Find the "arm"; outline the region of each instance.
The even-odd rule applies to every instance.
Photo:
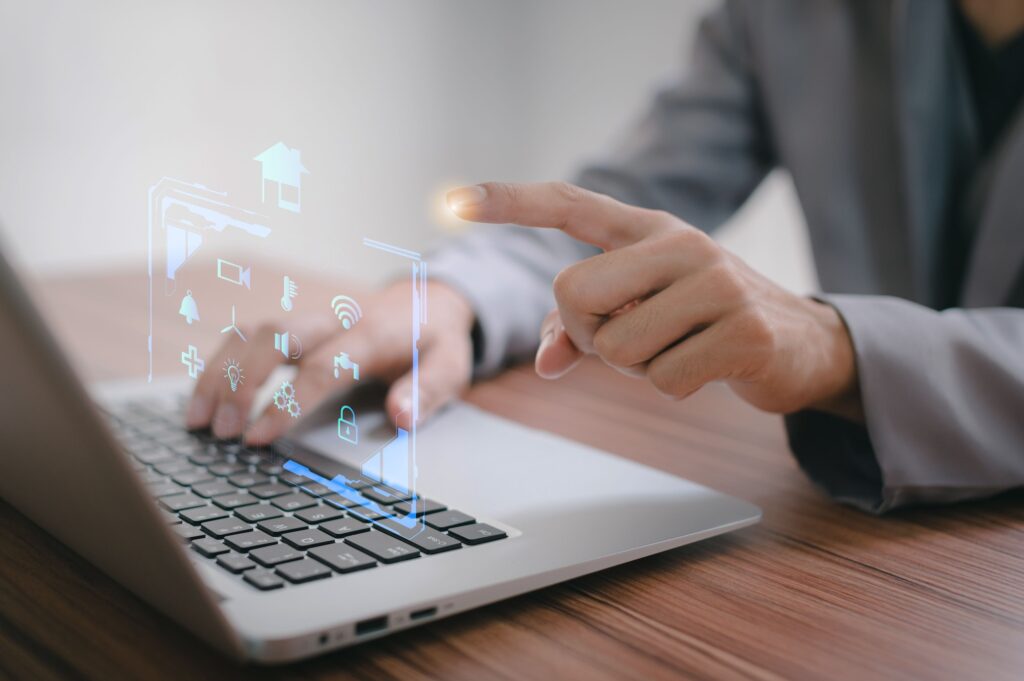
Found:
[[[1007,308],[934,310],[892,297],[836,295],[823,297],[840,312],[852,337],[866,427],[812,410],[791,414],[786,419],[792,449],[804,470],[832,496],[875,513],[910,504],[943,503],[990,495],[1024,485],[1024,310]]]
[[[681,215],[704,230],[712,230],[730,216],[757,186],[774,162],[761,114],[745,35],[744,16],[740,3],[727,2],[701,23],[690,68],[681,81],[660,92],[643,118],[607,161],[584,168],[577,177],[579,185],[629,203]],[[556,274],[568,265],[593,255],[599,250],[557,231],[534,232],[502,225],[455,240],[433,256],[429,264],[432,276],[456,288],[469,300],[477,316],[478,330],[476,372],[480,374],[494,373],[506,360],[526,358],[537,346],[537,331],[545,314],[554,306],[550,285]]]

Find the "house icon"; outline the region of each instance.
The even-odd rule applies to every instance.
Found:
[[[301,176],[309,172],[301,163],[300,150],[287,147],[284,143],[278,142],[254,158],[262,164],[262,173],[261,194],[262,200],[266,203],[266,188],[268,181],[277,184],[278,198],[278,207],[299,213],[301,204]]]

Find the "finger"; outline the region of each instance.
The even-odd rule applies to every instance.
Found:
[[[745,375],[751,360],[736,324],[732,323],[731,318],[726,318],[655,357],[648,365],[647,375],[653,386],[665,396],[674,399],[683,399],[710,382]]]
[[[423,423],[439,409],[462,393],[469,385],[472,369],[472,346],[468,335],[455,334],[441,339],[424,350],[419,367],[419,403],[417,423]],[[410,430],[413,417],[413,394],[414,380],[412,372],[407,372],[393,383],[386,398],[385,407],[389,417],[398,427]]]
[[[564,326],[575,345],[585,353],[594,353],[593,339],[598,329],[611,314],[627,306],[656,294],[676,281],[708,268],[723,259],[721,249],[706,235],[693,228],[682,227],[627,247],[592,257],[568,267],[558,274],[553,284],[554,292]]]
[[[212,359],[199,376],[188,406],[186,414],[186,427],[190,429],[205,428],[209,426],[218,403],[223,377],[221,367],[228,358],[240,355],[245,342],[233,333],[218,349]]]
[[[581,361],[583,354],[573,343],[566,332],[561,320],[558,310],[554,310],[546,316],[541,329],[541,342],[535,358],[535,369],[538,375],[547,379],[556,379],[566,374]]]
[[[303,353],[310,352],[337,330],[336,325],[322,318],[302,318],[290,326],[286,350],[289,354],[288,358],[282,352],[283,330],[272,324],[261,325],[256,331],[248,335],[238,356],[233,357],[242,376],[233,391],[229,380],[224,377],[226,366],[220,365],[216,367],[220,381],[216,398],[217,403],[211,423],[214,436],[221,438],[238,437],[243,431],[258,390],[277,367],[284,362],[302,361],[302,356],[294,357],[301,345]]]
[[[455,189],[447,194],[446,199],[451,210],[463,219],[489,223],[511,223],[525,226],[561,229],[576,239],[609,250],[623,247],[641,240],[668,227],[670,223],[678,221],[664,213],[626,205],[607,196],[586,190],[567,183],[555,182],[518,184],[489,182],[483,184]]]
[[[603,360],[614,367],[625,368],[642,365],[682,339],[714,323],[742,305],[744,293],[740,286],[719,276],[714,271],[680,279],[665,289],[603,322],[594,334],[593,342],[595,351]]]

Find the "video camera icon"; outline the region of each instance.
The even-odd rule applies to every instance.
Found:
[[[244,268],[240,265],[218,258],[217,263],[217,277],[222,280],[244,287],[251,290],[251,268],[248,267]]]

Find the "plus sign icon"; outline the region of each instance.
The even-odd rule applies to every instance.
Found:
[[[181,363],[187,367],[188,373],[192,379],[196,379],[200,373],[204,372],[205,364],[203,359],[199,358],[197,349],[194,345],[189,345],[186,352],[181,352]]]

